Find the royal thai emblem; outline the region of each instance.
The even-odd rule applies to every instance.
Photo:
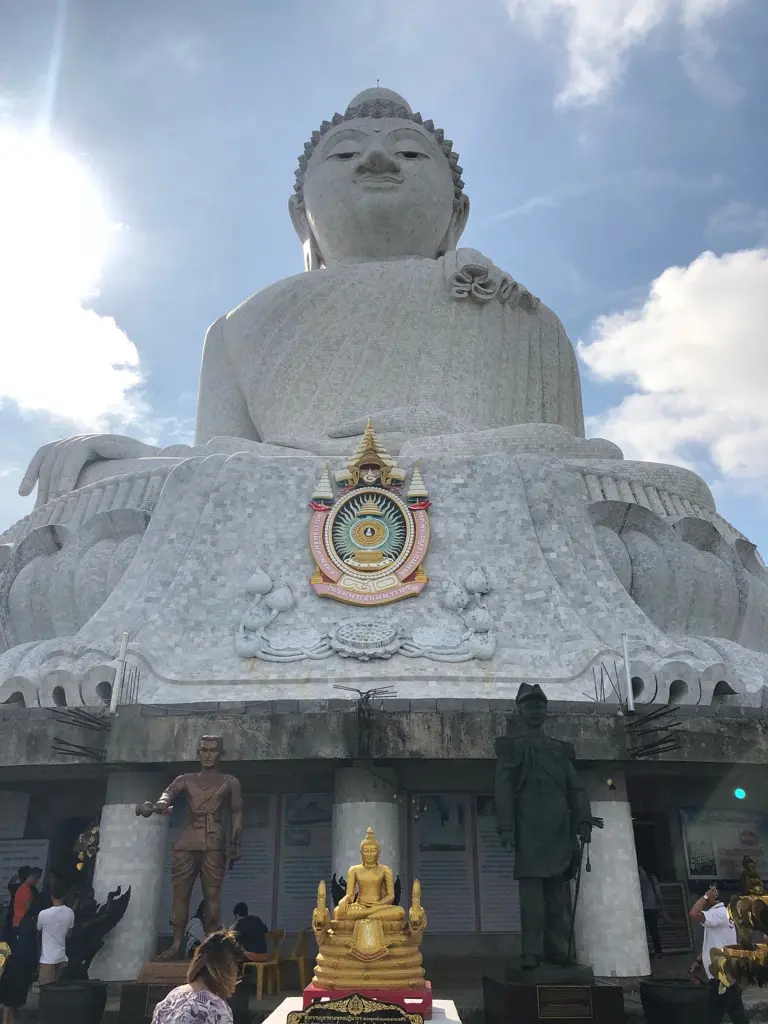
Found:
[[[379,440],[370,422],[345,469],[335,474],[336,495],[326,465],[313,493],[310,505],[313,515],[310,531],[310,545],[317,569],[309,582],[318,595],[357,605],[383,604],[418,595],[428,581],[421,566],[429,544],[428,494],[418,465],[413,468],[409,486],[405,489],[405,473],[397,468]]]

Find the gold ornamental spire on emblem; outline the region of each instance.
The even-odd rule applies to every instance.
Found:
[[[401,485],[405,478],[405,473],[397,467],[376,434],[370,418],[361,439],[357,446],[353,455],[347,462],[347,468],[336,473],[335,478],[338,486],[351,487],[357,486],[362,477],[363,482],[373,482],[374,475],[378,477],[383,486]]]

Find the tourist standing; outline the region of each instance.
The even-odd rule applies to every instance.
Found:
[[[57,887],[63,887],[68,893],[69,887],[65,882],[63,878],[53,871],[48,871],[41,893],[42,901],[41,909],[47,909],[53,905],[52,894],[53,889]]]
[[[17,872],[10,878],[8,883],[9,901],[2,929],[1,940],[10,944],[13,934],[13,928],[12,924],[14,908],[15,895],[22,881],[22,876],[26,878],[30,869],[27,865],[18,868]]]
[[[250,915],[247,904],[240,902],[233,908],[236,921],[232,929],[240,945],[245,953],[245,959],[250,962],[264,962],[267,957],[267,937],[269,930],[265,923],[257,916]]]
[[[719,897],[717,888],[713,886],[701,898],[696,901],[690,911],[690,918],[704,927],[704,935],[702,947],[702,965],[708,979],[709,989],[708,1010],[706,1020],[703,1024],[720,1024],[727,1012],[732,1024],[748,1024],[748,1020],[742,999],[742,993],[739,985],[731,985],[720,995],[720,982],[712,975],[710,965],[712,949],[737,944],[737,932],[726,907]]]
[[[642,865],[638,865],[638,869],[644,917],[647,930],[651,937],[654,959],[662,960],[662,946],[659,931],[659,917],[661,913],[666,921],[666,915],[664,911],[659,881],[653,873]]]
[[[14,935],[25,915],[32,905],[34,897],[38,894],[37,886],[42,875],[41,868],[25,867],[19,871],[19,884],[13,896],[12,928]]]
[[[38,960],[37,919],[42,905],[42,897],[36,893],[33,897],[32,902],[17,928],[11,953],[0,978],[0,1004],[3,1008],[2,1024],[16,1024],[16,1011],[25,1005],[37,966]]]
[[[61,883],[57,883],[51,890],[52,907],[40,912],[37,922],[37,929],[41,934],[41,949],[38,978],[40,986],[50,984],[58,980],[67,961],[66,948],[66,938],[74,923],[75,918],[73,910],[65,905],[66,889]]]
[[[232,1010],[226,1001],[231,998],[236,989],[242,952],[232,932],[215,932],[207,937],[196,950],[187,975],[187,984],[176,988],[156,1006],[151,1024],[233,1024]]]

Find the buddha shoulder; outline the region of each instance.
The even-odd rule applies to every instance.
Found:
[[[555,313],[527,288],[478,250],[461,248],[442,257],[444,272],[454,299],[472,298],[479,302],[497,301],[503,305],[515,308],[536,317],[557,334],[565,334],[564,327]]]
[[[436,260],[412,259],[379,263],[364,263],[300,273],[278,281],[250,297],[220,320],[228,347],[237,345],[239,340],[248,339],[251,344],[272,333],[281,323],[299,321],[308,316],[339,315],[339,309],[348,305],[350,316],[361,316],[367,297],[376,292],[402,291],[403,309],[410,302],[432,304],[435,300],[435,292],[441,292],[447,301],[456,301],[477,308],[490,305],[505,308],[536,319],[554,336],[566,334],[557,315],[530,291],[477,250],[460,249],[448,253]]]
[[[240,331],[252,324],[274,313],[275,307],[302,297],[308,292],[309,279],[314,275],[303,272],[280,280],[253,294],[224,316],[220,322],[225,325],[227,334]]]

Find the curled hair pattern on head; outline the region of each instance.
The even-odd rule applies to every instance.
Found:
[[[368,827],[365,836],[360,845],[361,857],[363,852],[363,848],[368,845],[372,845],[376,847],[377,854],[381,854],[381,844],[375,835],[372,827]]]

